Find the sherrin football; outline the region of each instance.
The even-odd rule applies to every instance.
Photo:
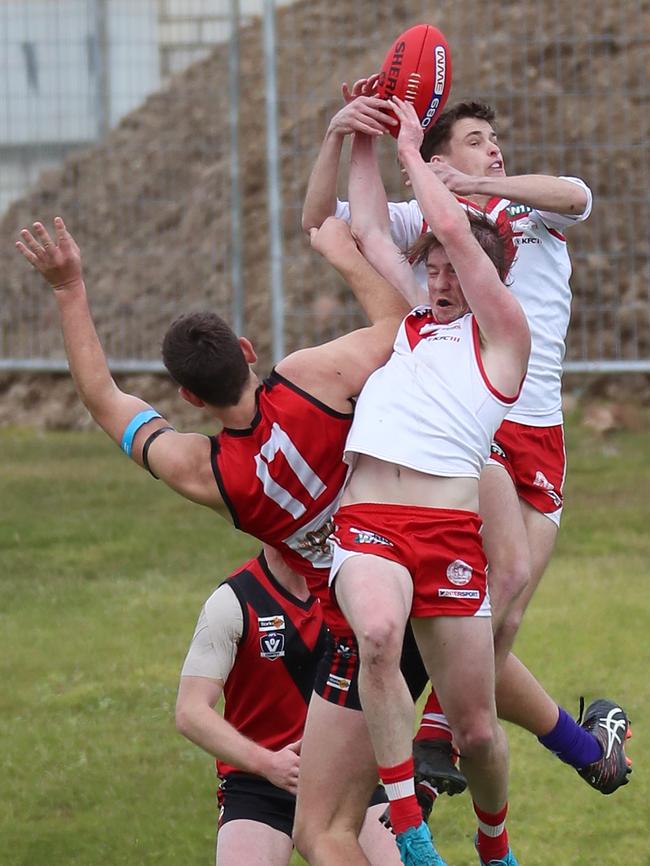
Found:
[[[443,109],[451,87],[452,73],[449,47],[443,34],[432,25],[420,24],[410,28],[399,35],[388,51],[381,68],[377,91],[379,97],[387,99],[394,95],[413,104],[424,131],[434,123]],[[390,134],[396,137],[400,129],[398,125],[389,128]]]

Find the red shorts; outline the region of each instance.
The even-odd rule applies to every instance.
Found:
[[[562,425],[547,427],[535,427],[505,420],[499,427],[492,443],[489,463],[502,465],[510,475],[519,497],[536,510],[544,514],[559,526],[563,502],[563,488],[566,471],[566,458]]]
[[[487,592],[486,561],[480,536],[481,520],[478,514],[462,510],[430,508],[392,504],[359,503],[339,508],[334,517],[332,580],[346,559],[353,555],[372,554],[402,564],[409,572],[413,581],[413,600],[411,612],[413,617],[452,616],[490,616],[489,596]]]

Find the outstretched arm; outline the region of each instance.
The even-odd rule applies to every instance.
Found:
[[[79,397],[99,426],[139,464],[143,465],[141,448],[152,432],[168,425],[164,418],[154,417],[139,426],[132,435],[127,434],[132,420],[152,409],[144,400],[120,390],[113,379],[97,334],[88,304],[79,248],[67,229],[62,218],[56,217],[54,241],[41,222],[33,223],[33,234],[27,229],[21,230],[21,240],[16,243],[17,249],[43,276],[52,288],[57,305],[69,366]],[[206,437],[195,434],[180,434],[175,432],[166,433],[156,439],[156,472],[165,482],[184,496],[205,505],[218,506],[221,502],[209,465],[210,444]]]
[[[491,177],[468,175],[454,168],[438,157],[433,157],[429,167],[453,193],[467,197],[474,195],[505,198],[524,204],[539,211],[568,216],[568,223],[581,219],[586,219],[591,209],[591,194],[588,188],[581,182],[558,177],[543,175],[524,175],[505,177]]]
[[[302,228],[307,233],[313,228],[319,228],[327,217],[336,214],[336,187],[343,142],[346,136],[356,131],[360,131],[375,137],[387,132],[387,127],[396,123],[395,119],[381,109],[387,102],[373,95],[378,76],[374,75],[367,79],[361,79],[354,84],[351,91],[345,83],[342,87],[342,94],[346,104],[334,116],[331,120],[309,179],[302,215]]]
[[[355,132],[352,143],[349,182],[349,191],[352,232],[363,254],[378,272],[389,282],[398,289],[412,308],[423,300],[423,293],[410,267],[392,238],[385,190],[380,174],[374,140],[369,136]]]

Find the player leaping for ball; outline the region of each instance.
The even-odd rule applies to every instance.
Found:
[[[495,435],[490,459],[480,477],[480,503],[484,543],[490,566],[489,574],[497,668],[497,702],[500,718],[516,723],[537,736],[545,747],[575,768],[592,787],[608,795],[627,783],[631,767],[623,748],[630,729],[627,716],[618,703],[604,699],[594,701],[578,724],[540,687],[512,654],[508,655],[524,611],[551,557],[560,521],[565,464],[561,403],[561,365],[570,312],[570,262],[563,230],[589,217],[592,195],[582,180],[541,175],[506,176],[503,156],[494,127],[495,112],[483,103],[468,102],[446,109],[425,135],[420,152],[430,168],[465,205],[512,229],[518,254],[507,281],[510,289],[523,306],[531,330],[532,342],[529,369],[519,400]],[[343,90],[345,105],[331,120],[309,182],[303,213],[303,227],[308,231],[332,213],[349,220],[348,203],[336,200],[336,184],[343,138],[356,130],[377,137],[395,123],[382,109],[385,103],[374,95],[375,75]],[[434,693],[427,704],[414,752],[421,777],[433,779],[441,770],[447,774],[451,732]],[[390,231],[395,244],[405,252],[428,228],[417,200],[389,203]],[[421,265],[414,269],[421,288],[411,287],[411,302],[423,297],[426,273]],[[430,811],[432,800],[430,787],[419,787],[425,813]],[[615,724],[613,749],[608,748],[607,731]],[[363,250],[363,227],[357,226],[354,232]]]
[[[390,800],[390,816],[403,862],[409,866],[443,866],[416,801],[411,740],[415,709],[399,668],[401,643],[409,617],[429,677],[440,697],[455,736],[478,819],[477,848],[482,866],[516,866],[505,827],[508,781],[508,743],[496,717],[493,643],[485,559],[481,541],[477,482],[489,455],[492,436],[516,399],[525,376],[531,339],[523,310],[502,282],[509,268],[500,231],[485,218],[467,214],[442,183],[428,170],[418,151],[423,133],[413,107],[395,97],[392,102],[401,125],[397,152],[432,229],[411,252],[428,270],[428,304],[415,308],[401,324],[390,360],[369,378],[359,398],[345,453],[352,470],[335,520],[332,576],[336,597],[357,638],[360,656],[359,691],[381,776]],[[353,222],[367,225],[367,246],[376,245],[384,263],[389,255],[400,265],[402,255],[390,238],[386,202],[370,137],[357,133],[353,139],[350,172],[350,194]]]

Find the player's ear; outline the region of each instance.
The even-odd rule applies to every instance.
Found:
[[[442,155],[438,154],[433,154],[428,162],[433,163],[446,162],[447,160]]]
[[[181,398],[190,404],[198,408],[203,408],[207,404],[190,391],[185,388],[186,387],[181,386],[178,391]]]
[[[239,337],[239,343],[241,348],[245,359],[248,364],[254,364],[257,360],[257,356],[255,351],[251,343],[248,339],[244,337]]]

